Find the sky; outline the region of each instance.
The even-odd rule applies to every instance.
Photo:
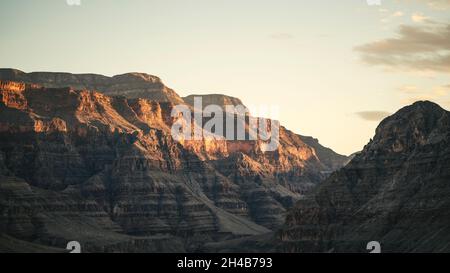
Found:
[[[280,123],[298,134],[317,137],[321,144],[347,155],[360,150],[373,137],[376,127],[384,117],[417,100],[432,100],[448,110],[450,106],[450,0],[270,0],[40,0],[0,0],[0,67],[18,69],[26,72],[49,71],[80,73],[96,73],[110,76],[130,72],[143,72],[157,76],[180,95],[220,93],[240,98],[245,104],[255,106],[278,106]]]

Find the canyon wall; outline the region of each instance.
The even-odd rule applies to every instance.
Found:
[[[277,151],[262,153],[257,141],[243,141],[207,140],[176,142],[169,133],[173,120],[170,114],[175,102],[125,96],[112,96],[99,92],[69,87],[45,87],[35,83],[1,81],[0,118],[0,228],[5,244],[13,240],[36,243],[41,246],[63,248],[66,241],[77,240],[86,245],[88,251],[193,251],[206,242],[266,233],[283,225],[286,210],[325,177],[324,173],[331,168],[322,163],[314,148],[309,146],[297,135],[281,127],[280,144]],[[145,82],[158,80],[144,77]]]

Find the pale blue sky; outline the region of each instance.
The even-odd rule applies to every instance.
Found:
[[[429,98],[448,109],[450,105],[449,91],[443,86],[450,85],[449,69],[415,69],[413,64],[408,66],[370,65],[363,61],[362,54],[355,47],[384,39],[397,37],[400,25],[443,29],[450,21],[450,0],[401,0],[381,1],[381,6],[368,6],[365,0],[320,1],[208,0],[115,1],[111,0],[81,0],[81,6],[68,6],[65,0],[28,1],[22,0],[0,0],[0,67],[13,67],[27,72],[38,71],[60,71],[111,75],[134,71],[144,72],[161,77],[165,83],[183,96],[194,93],[223,93],[241,98],[246,104],[279,105],[281,123],[297,133],[317,137],[321,143],[341,153],[348,154],[361,149],[373,135],[378,122],[362,118],[356,112],[373,111],[393,112],[417,98]],[[448,47],[444,40],[443,46],[428,54],[448,54]],[[378,46],[369,48],[371,54],[380,54]]]

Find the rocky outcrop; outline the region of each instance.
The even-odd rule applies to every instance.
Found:
[[[383,252],[450,252],[450,113],[432,102],[416,102],[382,121],[376,130],[376,135],[352,161],[343,168],[333,174],[316,189],[315,193],[302,200],[289,212],[285,225],[277,234],[277,250],[291,252],[367,252],[366,244],[371,241],[379,241]]]
[[[38,242],[50,247],[64,247],[63,243],[69,240],[84,241],[90,251],[192,251],[205,242],[265,233],[280,226],[284,220],[286,210],[326,176],[322,173],[330,168],[320,161],[314,148],[309,146],[298,135],[281,128],[278,150],[262,153],[258,141],[198,140],[176,142],[169,132],[173,121],[170,113],[175,104],[172,100],[158,101],[130,96],[109,96],[104,93],[69,87],[61,88],[44,87],[37,84],[1,81],[0,114],[0,232],[19,240]],[[158,82],[157,78],[142,74],[117,77],[115,81],[138,77],[144,82]],[[67,74],[54,74],[51,82],[66,81]],[[90,84],[103,84],[104,78],[91,75]],[[30,73],[42,83],[47,76]],[[16,71],[14,77],[29,77]],[[84,78],[72,75],[74,81]],[[11,241],[6,236],[5,243]]]
[[[194,106],[194,98],[201,98],[204,105],[217,105],[223,107],[230,105],[235,106],[244,105],[242,101],[239,99],[235,97],[228,96],[221,94],[208,94],[204,95],[190,95],[186,97],[183,97],[184,102],[191,106]]]

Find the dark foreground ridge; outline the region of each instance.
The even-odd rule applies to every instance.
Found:
[[[450,252],[450,113],[432,102],[422,101],[406,107],[382,121],[376,130],[376,135],[350,163],[333,174],[316,188],[312,194],[298,202],[294,208],[289,211],[286,222],[282,229],[270,237],[254,236],[249,239],[210,244],[208,251],[263,251],[298,252],[367,252],[366,246],[369,241],[379,241],[382,252]]]

